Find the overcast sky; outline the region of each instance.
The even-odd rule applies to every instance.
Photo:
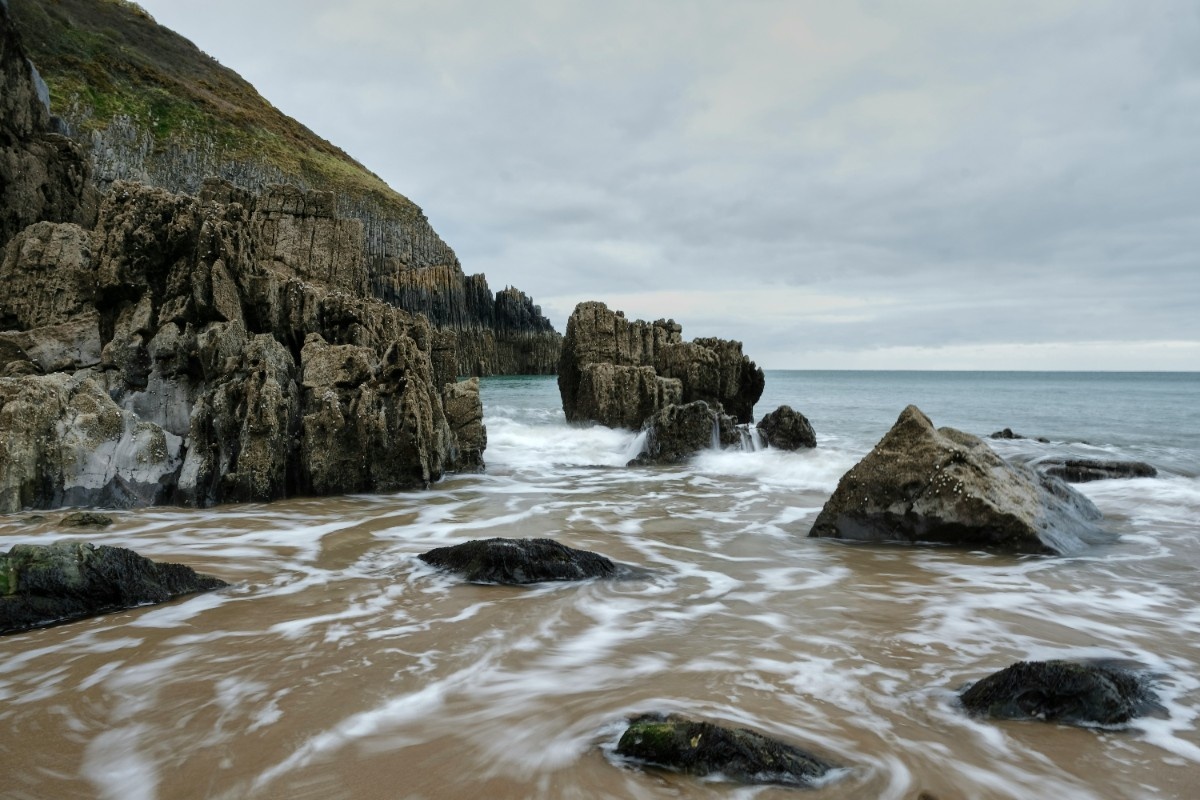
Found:
[[[141,0],[151,14],[251,81],[270,102],[341,147],[419,205],[470,273],[485,272],[494,290],[512,284],[531,294],[561,331],[576,302],[597,298],[640,318],[674,317],[688,338],[707,334],[743,340],[747,354],[767,368],[1200,369],[1200,5],[1193,0],[1038,0],[1031,2],[587,1]]]

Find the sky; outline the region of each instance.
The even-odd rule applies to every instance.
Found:
[[[582,0],[140,0],[150,14],[250,81],[271,103],[339,146],[420,206],[469,273],[484,272],[494,291],[511,284],[530,294],[561,332],[576,302],[600,299],[634,318],[675,318],[686,336],[737,338],[759,366],[778,369],[977,369],[1200,370],[1200,5],[1193,0],[838,1]]]

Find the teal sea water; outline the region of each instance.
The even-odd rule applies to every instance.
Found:
[[[769,372],[757,415],[787,403],[811,418],[819,447],[803,452],[707,450],[680,466],[630,469],[637,433],[565,423],[554,377],[490,378],[481,382],[489,440],[485,473],[449,476],[426,491],[223,507],[116,512],[114,525],[101,531],[62,530],[55,518],[0,517],[0,546],[72,537],[134,548],[154,559],[183,562],[235,584],[230,590],[0,639],[0,757],[7,766],[0,798],[387,798],[794,798],[796,790],[744,788],[636,768],[612,752],[627,716],[672,710],[771,734],[846,766],[832,781],[802,794],[813,800],[948,798],[1092,800],[1196,797],[1200,767],[1200,374]],[[1005,427],[1035,439],[989,442],[1015,461],[1070,454],[1149,461],[1159,477],[1080,483],[1118,539],[1070,557],[1023,557],[951,548],[851,545],[807,538],[807,531],[840,477],[876,443],[910,402],[937,423],[984,435]],[[1018,660],[1098,658],[1127,662],[1154,675],[1163,712],[1118,729],[1079,729],[1028,721],[992,722],[962,714],[956,691]],[[519,588],[471,585],[428,568],[417,555],[435,547],[488,536],[547,537],[645,568],[639,579]]]

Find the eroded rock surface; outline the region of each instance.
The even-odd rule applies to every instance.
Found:
[[[178,564],[153,562],[128,549],[65,541],[49,545],[15,544],[6,554],[0,554],[0,634],[7,634],[147,604],[160,603],[183,595],[216,589],[228,585],[222,580],[194,572],[191,568]]]
[[[126,505],[159,502],[210,503],[424,486],[460,464],[477,469],[485,440],[480,413],[471,418],[471,390],[443,389],[448,358],[438,359],[443,374],[435,374],[434,349],[441,340],[426,320],[378,301],[329,288],[361,289],[368,276],[355,259],[343,260],[346,237],[362,236],[360,223],[331,218],[332,198],[279,186],[256,196],[212,180],[198,198],[118,181],[106,196],[93,233],[68,224],[36,224],[15,239],[4,260],[0,308],[18,328],[0,335],[6,374],[22,377],[0,379],[0,413],[13,421],[0,443],[14,458],[0,473],[0,512],[62,504]],[[460,444],[444,410],[451,396],[465,441]],[[342,262],[344,275],[328,272]]]
[[[877,446],[845,475],[813,525],[809,536],[863,541],[953,544],[1025,553],[1060,554],[1077,552],[1089,544],[1111,541],[1116,537],[1099,526],[1100,511],[1085,497],[1056,478],[1002,460],[981,439],[951,428],[935,429],[929,419],[915,406],[908,406]]]
[[[1054,660],[1042,662],[1018,662],[975,683],[959,696],[964,706],[970,713],[1005,719],[1033,719],[1079,725],[1118,725],[1156,709],[1158,700],[1145,677],[1115,665]]]
[[[520,585],[551,581],[569,581],[613,577],[618,574],[618,567],[612,561],[601,555],[568,547],[551,539],[515,539],[494,538],[485,540],[474,540],[457,545],[433,549],[419,556],[421,560],[435,567],[457,573],[470,582]]]
[[[753,407],[764,389],[764,373],[743,353],[740,342],[706,338],[683,342],[681,325],[667,319],[651,323],[627,320],[622,312],[609,310],[602,302],[581,302],[569,318],[558,369],[558,384],[567,421],[594,421],[612,427],[639,429],[651,415],[671,404],[685,404],[700,400],[721,408],[741,423],[750,422]]]
[[[619,740],[616,750],[617,755],[653,766],[698,777],[720,775],[732,781],[748,784],[778,784],[805,787],[838,767],[824,759],[795,747],[746,728],[729,728],[703,721],[696,721],[674,714],[647,714],[633,718]]]
[[[629,462],[629,466],[666,465],[683,463],[701,451],[708,449],[716,450],[731,446],[740,446],[741,436],[734,419],[701,400],[682,405],[669,405],[653,414],[644,424],[645,439],[642,452]]]

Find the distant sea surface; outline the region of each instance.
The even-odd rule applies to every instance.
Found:
[[[1200,373],[769,372],[758,416],[786,403],[810,417],[819,447],[799,453],[705,451],[681,467],[629,469],[637,434],[564,422],[554,377],[489,378],[483,381],[488,469],[484,474],[451,476],[427,491],[223,507],[116,512],[114,526],[96,534],[61,530],[55,514],[0,517],[0,546],[70,537],[135,548],[151,558],[183,562],[236,584],[220,592],[0,640],[0,756],[8,767],[0,796],[138,798],[523,798],[796,797],[792,789],[747,789],[634,767],[612,753],[626,716],[650,710],[673,711],[766,732],[846,766],[807,798],[1032,798],[1193,798],[1200,775]],[[1148,461],[1159,477],[1080,484],[1121,538],[1072,558],[1023,557],[950,548],[849,545],[807,538],[808,529],[843,473],[867,453],[911,402],[936,423],[983,436],[1006,427],[1030,439],[988,441],[1002,456],[1021,461],[1064,455]],[[1017,661],[1051,658],[1116,658],[1154,675],[1163,712],[1120,729],[1080,729],[1029,721],[990,722],[963,715],[955,694],[966,684]],[[434,547],[491,536],[548,537],[650,570],[644,579],[520,588],[470,585],[426,567],[416,556]]]

